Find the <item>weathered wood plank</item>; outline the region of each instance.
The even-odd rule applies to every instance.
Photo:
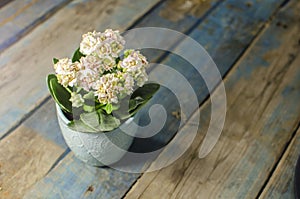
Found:
[[[207,41],[212,42],[211,49],[217,48],[221,52],[220,46],[226,52],[225,63],[223,66],[228,70],[237,57],[238,58],[241,52],[233,49],[238,47],[234,45],[230,46],[229,44],[237,39],[229,35],[234,34],[232,36],[243,35],[241,46],[243,46],[242,51],[247,47],[255,35],[254,32],[249,33],[248,29],[252,28],[257,31],[263,24],[258,22],[263,20],[267,20],[276,9],[280,2],[276,1],[266,1],[258,3],[253,3],[253,7],[248,11],[244,3],[230,1],[219,6],[212,14],[207,17],[206,24],[215,24],[214,28],[226,35],[219,40],[213,40],[212,38]],[[28,197],[36,195],[46,195],[49,197],[56,197],[57,192],[63,195],[68,195],[67,191],[71,192],[83,194],[90,185],[93,185],[95,193],[105,191],[113,198],[119,198],[127,191],[128,185],[134,183],[136,178],[127,181],[128,184],[108,187],[101,185],[101,178],[94,186],[94,180],[71,174],[64,169],[67,161],[69,170],[79,169],[82,165],[77,161],[68,159],[63,161],[31,190]],[[183,71],[182,66],[188,67],[186,62],[177,59],[178,62],[174,61],[173,66],[183,74],[198,88],[197,92],[199,99],[204,99],[207,95],[204,83],[200,81],[201,77],[197,76],[193,70],[187,70]],[[178,121],[175,121],[173,117],[168,117],[169,121],[168,121],[159,138],[156,137],[152,140],[147,140],[149,144],[143,143],[143,149],[147,148],[147,145],[157,146],[158,147],[170,140],[177,130]],[[154,102],[159,102],[165,107],[168,112],[168,115],[178,107],[178,103],[171,97],[171,94],[162,89],[155,97]],[[232,27],[230,20],[224,22],[216,23],[225,16],[232,20],[236,19],[238,14],[239,24],[235,24],[234,28],[230,29],[229,27]],[[202,26],[200,25],[203,38],[212,33],[208,25]],[[76,178],[76,184],[70,187],[68,185],[68,191],[63,183],[68,182],[72,183]],[[132,150],[142,149],[140,143],[133,144]],[[227,5],[233,5],[231,4],[242,6],[239,10],[232,9]],[[44,187],[55,187],[56,193],[51,193],[48,188],[44,190]],[[101,173],[106,171],[106,169],[100,168],[95,171],[101,175]],[[248,16],[252,14],[253,21],[249,21]],[[264,7],[273,9],[267,11],[263,9]],[[215,57],[221,56],[222,58],[223,54],[215,54]],[[114,174],[112,171],[110,179],[113,179]],[[136,174],[129,174],[125,173],[122,175],[132,175],[136,176]],[[170,65],[170,62],[164,62],[164,64]],[[117,182],[122,181],[122,177],[120,177]],[[170,76],[170,81],[174,81]],[[56,173],[60,173],[62,175],[57,175]],[[93,193],[91,197],[96,196]],[[227,46],[226,50],[223,46]]]
[[[293,199],[295,198],[295,194],[294,189],[295,189],[294,182],[294,177],[297,160],[299,158],[300,146],[300,131],[298,128],[298,131],[289,145],[282,158],[276,168],[276,169],[271,177],[259,198],[289,198]]]
[[[209,14],[213,7],[224,1],[211,0],[205,1],[199,1],[193,0],[188,2],[181,0],[168,0],[144,18],[141,19],[135,27],[146,27],[144,26],[153,27],[151,26],[158,27],[166,27],[182,32],[189,30],[194,23],[200,23],[199,19],[201,19],[205,16]]]
[[[59,146],[64,149],[68,148],[61,134],[57,119],[56,114],[55,104],[53,100],[49,100],[40,108],[32,115],[28,118],[21,124],[33,130],[44,137],[46,139],[53,142]],[[13,131],[12,134],[14,133]],[[34,147],[36,146],[31,146]]]
[[[271,25],[255,43],[242,59],[226,78],[225,82],[228,103],[227,116],[222,136],[212,153],[204,159],[198,159],[198,150],[209,123],[210,113],[210,103],[206,103],[201,109],[200,131],[191,148],[177,161],[169,167],[156,172],[147,173],[142,176],[127,195],[126,198],[150,198],[157,196],[164,198],[252,198],[256,197],[285,148],[298,124],[300,116],[300,107],[296,105],[300,99],[300,67],[300,47],[298,42],[300,29],[299,22],[300,16],[298,12],[300,6],[300,2],[294,0],[288,8],[281,11]],[[170,157],[173,153],[162,153],[160,157]],[[182,130],[188,131],[189,126],[185,126]]]
[[[53,174],[53,175],[45,177],[43,181],[39,183],[39,187],[43,187],[42,192],[35,189],[30,190],[24,197],[29,199],[34,198],[44,198],[44,197],[56,199],[61,198],[66,198],[70,199],[75,198],[120,198],[118,195],[125,194],[126,190],[130,188],[131,184],[135,181],[139,174],[129,174],[125,173],[109,168],[98,168],[89,166],[85,164],[79,160],[71,153],[66,156],[63,162],[59,163],[59,169],[55,168]],[[82,177],[78,177],[79,174]],[[99,189],[100,186],[103,189]],[[117,196],[116,192],[118,192]]]
[[[52,100],[45,104],[30,117],[19,127],[6,137],[0,141],[0,198],[21,198],[26,193],[29,188],[48,173],[53,165],[67,149],[67,147],[60,132],[56,117],[54,117],[55,113],[55,106]]]
[[[191,1],[175,0],[168,0],[160,6],[154,10],[135,24],[133,28],[146,27],[160,27],[167,28],[178,31],[182,33],[188,34],[204,19],[217,7],[225,0],[213,0],[199,1],[195,0]],[[144,48],[143,53],[147,55],[147,57],[150,61],[155,62],[160,59],[164,52],[157,50],[145,50]],[[170,44],[175,43],[179,41],[173,41],[175,42],[170,42]]]
[[[138,1],[133,4],[128,0],[124,1],[120,1],[110,0],[106,1],[94,0],[79,0],[70,4],[59,11],[55,15],[32,31],[30,35],[28,35],[2,53],[0,55],[1,62],[0,65],[0,91],[1,95],[6,97],[0,99],[0,103],[7,106],[0,106],[0,113],[4,113],[0,121],[0,137],[2,137],[7,131],[20,122],[23,118],[49,95],[46,87],[45,80],[46,75],[53,70],[51,61],[53,57],[59,57],[70,56],[77,47],[83,33],[94,29],[99,30],[110,28],[124,30],[159,1],[159,0],[154,1],[150,0]],[[26,70],[23,69],[26,65]]]
[[[61,154],[65,150],[55,144],[45,139],[40,135],[39,135],[31,129],[22,125],[12,134],[11,134],[0,141],[0,198],[9,198],[14,199],[21,198],[27,190],[48,172],[54,162]]]
[[[0,9],[0,32],[1,36],[0,41],[0,52],[4,50],[29,32],[31,30],[44,21],[52,15],[58,10],[72,0],[27,0],[25,1],[14,1],[4,7]]]

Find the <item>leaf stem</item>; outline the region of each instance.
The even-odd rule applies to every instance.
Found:
[[[102,107],[104,107],[104,105],[103,104],[99,104],[95,106],[96,110],[97,110]]]
[[[74,93],[67,87],[64,88],[71,94]]]

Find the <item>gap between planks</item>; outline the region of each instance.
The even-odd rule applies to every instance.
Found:
[[[5,6],[9,3],[15,0],[1,0],[0,3],[0,9]]]
[[[18,198],[29,188],[36,183],[39,179],[43,177],[45,172],[47,172],[51,166],[52,162],[53,161],[58,158],[63,151],[63,149],[55,143],[45,139],[44,137],[36,132],[32,129],[23,125],[16,129],[15,133],[8,136],[0,141],[0,198]],[[8,157],[9,161],[6,161]]]
[[[37,18],[29,19],[30,23],[29,24],[21,25],[22,28],[12,33],[12,37],[6,38],[5,37],[6,41],[1,41],[0,48],[0,53],[1,53],[11,46],[17,42],[32,31],[39,25],[46,21],[46,20],[52,16],[58,11],[71,2],[73,0],[64,0],[43,13],[41,16],[37,16]],[[4,26],[5,24],[9,22],[14,23],[21,23],[19,22],[12,21],[14,20],[24,13],[29,12],[31,12],[27,10],[36,4],[41,0],[36,0],[32,2],[31,2],[23,7],[11,16],[10,16],[3,21],[1,21],[0,26]],[[11,6],[11,4],[10,4],[6,6]]]
[[[275,175],[279,174],[281,167],[284,163],[284,162],[290,154],[291,151],[296,141],[297,136],[300,136],[297,134],[300,134],[300,118],[299,121],[298,125],[290,139],[287,143],[281,155],[270,173],[268,178],[260,191],[256,197],[258,199],[260,198],[264,198],[268,192],[268,191],[274,180],[272,179],[278,177]],[[290,181],[294,182],[293,179]],[[289,193],[292,195],[293,195],[293,193]],[[294,176],[291,177],[294,178]],[[291,185],[294,186],[294,185],[295,184]]]
[[[188,35],[193,32],[193,30],[197,28],[207,17],[208,16],[221,4],[226,1],[224,0],[217,0],[215,4],[214,4],[199,18],[197,22],[185,31],[182,32],[183,34]],[[165,59],[166,59],[169,54],[170,56],[170,53],[169,52],[165,52],[157,58],[155,59],[156,63],[160,63],[161,62]],[[169,47],[168,48],[170,52],[183,41],[180,40],[179,41],[175,41],[174,44],[173,44]],[[141,22],[143,18],[141,18],[134,23],[127,29],[133,29],[137,26],[138,26],[140,22]],[[150,68],[149,71],[153,70],[153,68]]]

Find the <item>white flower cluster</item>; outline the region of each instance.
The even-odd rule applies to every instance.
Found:
[[[76,82],[77,72],[81,70],[82,69],[82,65],[77,62],[73,63],[72,62],[71,60],[67,58],[62,58],[64,59],[60,59],[54,66],[55,71],[57,75],[56,75],[58,79],[58,82],[65,87],[69,86],[73,87],[74,86]]]
[[[88,55],[92,55],[97,56],[101,58],[107,58],[109,59],[118,57],[121,50],[123,50],[125,44],[125,40],[123,38],[119,33],[119,31],[114,31],[110,29],[106,29],[104,33],[98,32],[90,32],[82,36],[82,41],[80,44],[80,50],[83,54]]]
[[[148,64],[148,63],[145,57],[138,51],[131,50],[127,50],[126,52],[125,50],[125,58],[121,61],[119,62],[119,66],[122,70],[123,71],[129,74],[137,81],[137,85],[141,87],[144,83],[144,82],[148,80],[148,77],[144,66]]]
[[[88,92],[93,92],[98,99],[100,103],[104,104],[113,103],[118,103],[119,99],[131,94],[132,94],[135,85],[142,87],[148,79],[146,71],[146,67],[148,63],[145,57],[139,51],[131,50],[125,50],[123,59],[120,56],[120,52],[124,49],[125,41],[118,31],[114,31],[109,29],[104,32],[90,32],[82,36],[82,40],[80,44],[80,51],[84,56],[81,57],[79,61],[73,63],[70,59],[66,58],[58,60],[54,67],[59,83],[65,87],[74,87],[82,88]],[[70,100],[74,106],[78,107],[83,104],[82,99],[78,94],[73,94]]]

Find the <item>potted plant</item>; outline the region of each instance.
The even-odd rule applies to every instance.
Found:
[[[153,96],[160,86],[155,83],[149,83],[146,71],[148,63],[146,57],[138,51],[131,49],[124,49],[125,41],[118,31],[108,29],[103,32],[89,32],[83,35],[80,46],[75,52],[72,58],[53,59],[55,74],[49,74],[47,78],[47,82],[50,93],[56,103],[58,121],[63,135],[66,142],[70,148],[78,158],[87,163],[94,166],[100,166],[112,164],[120,159],[126,152],[134,139],[120,129],[130,129],[132,135],[137,129],[137,124],[139,119],[138,112]]]

